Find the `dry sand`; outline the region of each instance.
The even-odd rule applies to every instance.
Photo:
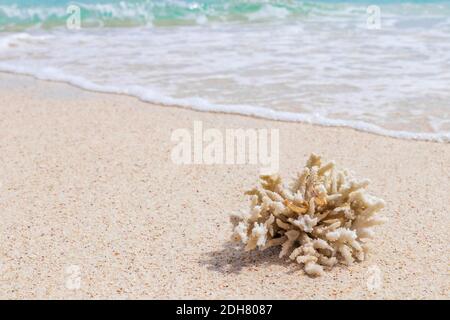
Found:
[[[305,124],[277,122],[232,115],[205,113],[144,103],[130,97],[87,92],[65,84],[40,81],[23,76],[0,73],[0,298],[261,298],[265,299],[358,298],[450,298],[449,264],[450,144],[401,140],[378,136],[343,128],[327,128]],[[347,267],[337,267],[319,279],[303,275],[300,266],[277,259],[277,250],[249,253],[237,251],[228,242],[231,230],[227,215],[248,205],[242,192],[257,182],[258,167],[250,165],[175,165],[170,161],[171,133],[176,128],[192,128],[194,120],[202,120],[205,127],[224,128],[279,128],[281,144],[281,174],[286,177],[298,170],[311,152],[316,152],[372,180],[370,191],[386,200],[388,206],[383,212],[390,222],[377,228],[370,260]],[[382,279],[374,290],[368,290],[373,279]]]

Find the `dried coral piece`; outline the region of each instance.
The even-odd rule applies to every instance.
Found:
[[[303,266],[306,273],[312,276],[322,275],[324,268],[330,268],[339,263],[349,265],[355,261],[365,260],[368,249],[364,242],[373,236],[373,227],[386,221],[376,214],[385,206],[384,201],[367,193],[365,189],[369,182],[366,180],[358,181],[346,170],[337,170],[334,162],[323,164],[320,156],[313,154],[309,158],[305,167],[287,188],[278,175],[261,176],[261,185],[247,192],[251,199],[250,210],[233,216],[232,222],[234,227],[233,239],[245,243],[245,250],[252,250],[258,248],[262,250],[275,246],[281,246],[280,258],[285,256]]]
[[[303,214],[307,212],[308,210],[308,205],[304,200],[301,207],[296,205],[291,201],[287,199],[285,199],[284,202],[285,205],[290,209],[296,213],[301,214]]]

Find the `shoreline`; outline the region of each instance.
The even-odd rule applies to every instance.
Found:
[[[79,89],[95,93],[100,93],[124,96],[135,98],[144,103],[184,109],[200,112],[208,112],[213,113],[235,115],[265,120],[293,123],[300,123],[313,125],[323,127],[345,128],[376,135],[398,139],[409,140],[434,142],[439,143],[450,143],[450,133],[446,133],[443,137],[441,133],[417,133],[406,131],[395,131],[382,128],[370,123],[360,121],[346,120],[323,118],[319,119],[315,116],[306,114],[274,110],[257,106],[235,105],[213,105],[208,102],[201,100],[201,104],[195,105],[195,102],[189,103],[190,99],[178,99],[164,96],[159,98],[160,101],[155,102],[150,98],[144,98],[146,89],[142,87],[133,89],[137,92],[126,92],[122,89],[99,85],[90,82],[82,78],[61,75],[50,77],[45,75],[38,75],[28,71],[1,66],[0,73],[21,76],[31,77],[37,80],[66,84]]]
[[[86,91],[64,83],[37,80],[29,76],[0,73],[0,164],[0,277],[0,299],[39,298],[77,299],[81,298],[196,299],[232,298],[245,299],[371,299],[425,299],[448,298],[450,291],[448,271],[449,216],[450,144],[393,138],[340,127],[326,127],[304,123],[273,121],[232,114],[204,112],[147,103],[130,96]],[[169,138],[177,128],[190,128],[197,119],[207,128],[277,128],[280,133],[280,174],[286,180],[301,168],[310,153],[314,152],[373,181],[367,190],[386,201],[387,207],[380,213],[390,221],[375,228],[375,237],[369,242],[372,250],[368,260],[348,267],[338,266],[319,278],[311,278],[301,273],[301,268],[277,257],[277,250],[247,253],[230,245],[231,227],[228,215],[248,206],[243,192],[257,183],[258,167],[253,165],[177,165],[171,162],[170,153],[174,145]],[[373,269],[381,275],[381,286],[371,291],[367,284],[374,277]]]

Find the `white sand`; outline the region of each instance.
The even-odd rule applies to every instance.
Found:
[[[266,299],[355,298],[450,298],[449,266],[450,220],[450,144],[400,140],[339,128],[328,128],[303,124],[277,122],[232,115],[205,113],[147,104],[130,97],[87,92],[64,84],[45,82],[22,76],[0,73],[0,298],[262,298]],[[202,120],[205,127],[224,128],[279,128],[281,144],[281,173],[285,178],[298,170],[312,151],[373,180],[369,190],[386,200],[388,206],[383,212],[390,221],[378,228],[369,260],[349,267],[337,267],[317,279],[302,274],[300,267],[277,258],[277,250],[249,253],[235,250],[228,242],[231,232],[227,214],[246,206],[246,200],[242,193],[257,182],[258,167],[251,165],[176,165],[169,159],[173,144],[170,140],[171,131],[178,128],[192,128],[194,120]],[[370,291],[367,284],[379,273],[381,281],[378,289]]]

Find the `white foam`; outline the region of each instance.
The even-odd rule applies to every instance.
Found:
[[[0,38],[0,49],[8,49],[12,47],[12,46],[21,42],[37,42],[44,41],[48,40],[52,38],[50,35],[47,35],[33,36],[27,33],[18,33],[3,37],[5,38]]]
[[[290,12],[285,8],[279,8],[268,4],[264,4],[261,9],[253,13],[251,13],[247,14],[247,17],[250,21],[265,20],[272,18],[280,19],[284,19],[290,15]]]
[[[34,30],[27,33],[0,33],[0,60],[3,70],[30,74],[43,79],[63,81],[91,90],[129,94],[149,102],[181,106],[199,110],[235,113],[286,121],[299,121],[332,126],[345,126],[380,134],[404,138],[441,141],[449,141],[450,103],[450,75],[444,71],[450,69],[450,32],[445,30],[407,28],[401,32],[393,27],[372,31],[359,27],[361,21],[356,19],[350,29],[345,19],[337,23],[334,19],[300,21],[295,23],[276,22],[228,24],[189,26],[142,28],[86,28],[73,32],[61,29],[53,29],[48,31]]]
[[[62,17],[67,15],[65,7],[25,7],[23,8],[19,7],[15,4],[11,5],[0,5],[0,10],[6,17],[11,18],[28,19],[39,18],[39,20],[43,21],[53,16]]]
[[[228,105],[214,104],[200,98],[193,98],[179,99],[165,96],[141,86],[121,87],[99,85],[81,77],[66,74],[53,68],[48,68],[40,70],[8,65],[0,62],[0,71],[33,76],[38,79],[56,81],[67,83],[83,89],[98,92],[131,95],[145,102],[170,106],[177,106],[199,111],[229,113],[280,121],[295,122],[300,122],[325,126],[340,127],[347,127],[366,132],[398,138],[442,142],[450,142],[450,133],[416,133],[404,131],[397,131],[387,130],[372,124],[361,121],[357,121],[330,119],[317,115],[278,111],[272,109],[247,105]]]

